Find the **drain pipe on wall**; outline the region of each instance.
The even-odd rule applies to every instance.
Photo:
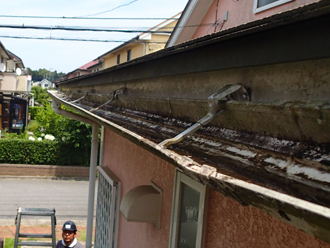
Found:
[[[61,109],[61,103],[57,102],[53,99],[52,106],[54,112],[63,116],[82,122],[92,125],[92,131],[91,152],[90,165],[89,182],[88,205],[87,219],[86,242],[86,248],[92,248],[92,236],[93,224],[94,204],[95,194],[96,172],[97,160],[98,144],[98,140],[99,124],[83,116],[67,111]]]

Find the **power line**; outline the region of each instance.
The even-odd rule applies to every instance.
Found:
[[[115,29],[95,28],[80,27],[76,27],[52,26],[49,27],[45,26],[27,26],[23,25],[0,25],[0,28],[4,28],[23,29],[30,29],[49,30],[57,30],[76,31],[84,31],[103,32],[111,32],[130,33],[152,33],[159,34],[161,33],[166,34],[170,34],[173,32],[171,31],[161,31],[141,30],[129,30]]]
[[[126,4],[121,5],[109,10],[94,14],[88,15],[85,16],[93,16],[102,14],[110,12],[112,12],[112,11],[122,7],[127,6],[137,1],[140,1],[138,0],[134,0]]]
[[[82,20],[86,19],[91,20],[177,20],[180,18],[135,18],[117,17],[109,18],[103,17],[105,18],[99,17],[68,17],[62,16],[64,17],[48,16],[28,16],[10,15],[0,15],[0,18],[23,18],[42,19],[67,19]]]
[[[23,39],[27,39],[46,40],[55,40],[70,41],[74,41],[93,42],[106,42],[110,43],[113,42],[120,43],[120,42],[124,43],[129,41],[129,43],[141,43],[141,41],[127,40],[109,40],[91,39],[72,38],[50,37],[36,37],[20,36],[16,36],[0,35],[1,38],[6,38]],[[153,44],[164,44],[167,42],[144,42],[142,43]]]

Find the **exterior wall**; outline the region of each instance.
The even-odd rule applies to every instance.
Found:
[[[169,35],[159,35],[151,34],[151,39],[149,40],[150,39],[145,40],[141,39],[141,43],[136,43],[125,45],[126,46],[120,48],[112,54],[108,55],[105,57],[103,57],[104,61],[104,69],[107,68],[117,65],[117,55],[120,54],[120,63],[128,62],[127,61],[127,51],[131,49],[131,60],[142,56],[159,50],[164,48],[168,39],[169,39]],[[157,31],[172,31],[174,28],[177,22],[177,20],[163,27],[158,29]],[[152,44],[152,42],[164,42],[164,44],[160,44],[158,43]],[[140,44],[144,42],[149,42],[146,44]]]
[[[104,69],[107,68],[117,65],[117,55],[120,54],[120,63],[128,62],[127,61],[127,51],[130,50],[131,50],[131,60],[139,57],[143,56],[143,51],[144,47],[142,44],[138,43],[132,45],[123,47],[117,51],[116,50],[116,54],[111,54],[107,56],[109,57],[104,58]]]
[[[168,247],[170,231],[170,222],[174,179],[175,171],[174,166],[143,149],[118,135],[106,129],[105,132],[103,165],[108,167],[120,178],[122,185],[121,198],[130,190],[135,187],[141,185],[149,185],[151,180],[163,190],[162,209],[161,224],[160,228],[148,223],[141,223],[127,222],[121,214],[119,221],[119,237],[118,248],[125,248],[129,247],[142,248],[161,248]],[[205,236],[205,248],[226,247],[236,248],[249,247],[258,248],[271,247],[278,248],[300,247],[313,248],[317,247],[326,248],[330,248],[330,244],[327,244],[283,222],[272,217],[253,207],[244,207],[235,201],[230,199],[215,191],[209,190]]]
[[[111,67],[117,64],[117,53],[116,55],[112,55],[109,57],[104,59],[104,69],[107,68]],[[122,56],[120,53],[120,60],[122,60]]]
[[[152,35],[152,40],[148,41],[149,43],[146,44],[146,54],[151,54],[149,53],[155,52],[164,48],[169,37],[170,36],[164,35]],[[162,43],[152,43],[154,42],[164,42]]]
[[[77,77],[88,74],[90,74],[90,71],[80,70],[79,71],[75,71],[69,74],[68,79],[74,78]]]
[[[17,91],[27,91],[28,87],[28,83],[27,76],[23,75],[25,76],[18,76],[17,79],[18,83],[17,81]]]
[[[220,19],[220,23],[225,12],[228,11],[228,19],[223,25],[222,30],[226,29],[246,23],[279,13],[291,9],[296,8],[303,5],[318,1],[316,0],[298,0],[289,2],[254,14],[253,9],[254,0],[238,1],[223,1],[215,0],[203,20],[200,27],[198,28],[193,37],[194,38],[200,37],[211,33],[220,31],[221,23],[216,29],[208,25],[203,26],[203,24],[207,24],[214,23],[216,19]]]
[[[10,92],[16,91],[16,84],[17,82],[16,73],[3,73],[4,75],[4,80],[2,81],[0,86],[0,90],[5,91],[12,91]]]
[[[281,221],[272,217],[265,213],[253,207],[243,207],[237,202],[224,196],[218,192],[210,191],[209,195],[207,225],[205,244],[205,248],[229,248],[249,248],[247,247],[256,248],[289,248],[293,247],[306,248],[329,248],[330,244],[323,242],[304,232]]]
[[[121,199],[130,190],[137,186],[144,185],[150,185],[150,180],[163,190],[162,207],[161,224],[160,228],[150,223],[143,223],[127,222],[124,217],[120,213],[119,226],[119,237],[118,248],[127,248],[131,247],[140,248],[163,248],[168,246],[170,227],[171,208],[174,179],[174,166],[162,160],[127,140],[106,129],[105,132],[103,165],[109,167],[122,182]]]

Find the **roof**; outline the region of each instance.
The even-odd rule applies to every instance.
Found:
[[[62,92],[50,93],[53,99],[117,133],[178,167],[191,177],[244,205],[252,205],[329,243],[330,207],[330,154],[330,80],[327,76],[330,63],[330,33],[327,25],[330,21],[330,1],[321,1],[316,3],[227,30],[180,44],[102,71],[97,73],[66,81],[58,85]],[[172,144],[173,138],[180,142]]]
[[[7,50],[10,55],[11,58],[19,64],[21,68],[24,68],[24,65],[22,59],[20,58],[16,55],[8,50]]]
[[[0,54],[7,56],[7,60],[8,59],[10,58],[10,54],[9,53],[1,42],[0,43],[0,49],[1,47],[3,52]]]
[[[88,68],[93,66],[99,63],[99,61],[100,60],[96,59],[92,61],[91,61],[88,63],[80,67],[73,71],[80,70],[88,70]]]

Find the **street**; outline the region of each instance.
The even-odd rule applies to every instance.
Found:
[[[86,225],[87,215],[88,191],[89,181],[62,180],[42,179],[12,178],[0,178],[0,226],[9,225],[15,225],[15,219],[18,207],[33,208],[55,208],[56,211],[57,225],[61,225],[67,220],[72,220],[78,225]],[[22,224],[33,225],[50,225],[50,218],[42,217],[29,217],[25,216],[22,219]],[[95,215],[95,206],[94,208],[94,217]]]

